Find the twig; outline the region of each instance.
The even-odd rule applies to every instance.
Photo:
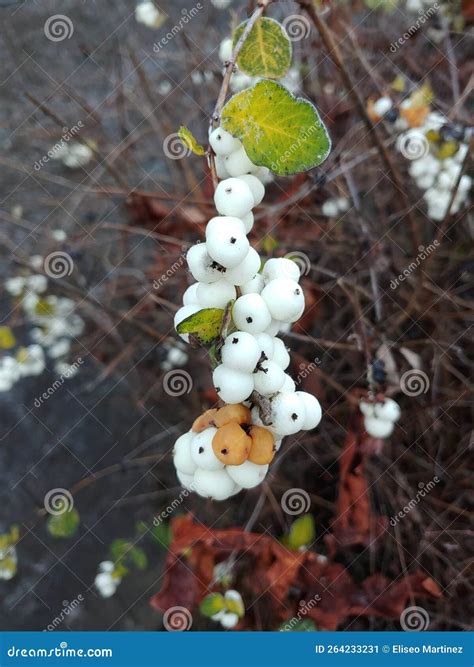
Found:
[[[380,155],[388,170],[393,183],[405,202],[407,210],[406,214],[410,224],[415,248],[418,248],[421,243],[419,231],[411,212],[411,206],[403,183],[396,167],[379,134],[378,129],[371,120],[367,113],[364,101],[359,93],[345,64],[343,56],[328,27],[316,10],[311,0],[298,0],[301,7],[305,9],[318,31],[329,56],[339,70],[345,86],[349,95],[353,100],[378,150]]]
[[[214,109],[211,117],[210,124],[211,129],[218,127],[220,123],[222,109],[226,99],[231,78],[236,65],[237,58],[247,38],[255,24],[273,0],[259,0],[256,8],[251,16],[248,20],[245,28],[234,48],[231,57],[225,64],[224,76]],[[214,188],[217,187],[218,181],[215,167],[214,154],[210,146],[208,149],[209,163]]]

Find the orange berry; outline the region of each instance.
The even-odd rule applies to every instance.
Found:
[[[209,426],[213,426],[215,417],[218,411],[217,409],[209,409],[202,414],[194,420],[191,431],[196,432],[201,432],[208,428]]]
[[[253,463],[261,465],[269,464],[273,460],[275,453],[275,445],[274,438],[271,432],[266,428],[253,425],[249,432],[252,442],[248,459]]]
[[[251,414],[249,408],[248,408],[242,404],[229,404],[218,410],[217,414],[214,421],[218,428],[231,422],[239,424],[246,424],[251,423]]]
[[[240,465],[247,460],[252,442],[251,438],[247,435],[240,425],[235,422],[230,422],[220,427],[214,437],[212,443],[214,453],[221,462],[227,465]]]

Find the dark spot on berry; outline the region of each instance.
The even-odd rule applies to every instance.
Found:
[[[219,393],[221,389],[220,387],[215,387],[216,392]]]
[[[298,415],[296,413],[292,413],[291,418],[294,422],[295,421],[298,419]]]
[[[237,240],[235,237],[231,237],[230,239],[230,243],[233,244],[235,244]]]
[[[228,451],[228,449],[226,448],[222,449],[221,448],[221,452],[223,455],[227,455]]]
[[[233,188],[229,187],[225,189],[225,192],[229,194],[232,193],[232,189]]]
[[[295,290],[295,294],[298,295],[301,293],[300,289],[298,288],[296,289]]]
[[[247,323],[251,323],[253,322],[253,318],[251,317],[247,317],[246,320]]]
[[[232,340],[232,344],[237,344],[239,341],[240,340],[236,337],[235,336]]]
[[[199,447],[198,453],[201,454],[204,452],[204,448],[203,447]]]

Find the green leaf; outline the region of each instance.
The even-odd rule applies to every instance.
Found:
[[[310,514],[305,514],[294,521],[291,526],[288,537],[287,543],[289,548],[295,550],[308,545],[314,541],[315,537],[315,528],[313,516]]]
[[[0,349],[6,350],[11,349],[16,345],[16,339],[11,328],[7,326],[0,326]]]
[[[311,102],[294,96],[281,84],[266,79],[233,96],[224,106],[222,114],[222,127],[241,140],[250,159],[257,165],[265,166],[278,175],[289,175],[308,170],[322,163],[328,156],[331,144],[327,131],[315,107]]]
[[[55,538],[69,538],[75,535],[80,525],[80,516],[78,511],[74,508],[61,514],[50,516],[47,522],[47,529],[50,535]]]
[[[199,144],[194,136],[189,129],[184,126],[181,126],[178,131],[178,136],[182,143],[191,151],[195,154],[199,156],[204,156],[206,152],[203,146]]]
[[[226,606],[224,598],[221,593],[211,593],[202,600],[200,607],[200,612],[205,616],[209,618],[223,610]]]
[[[273,19],[264,17],[258,20],[251,30],[244,43],[237,59],[237,63],[242,72],[251,76],[259,76],[271,78],[279,78],[284,76],[291,65],[292,53],[292,44],[282,25]],[[236,29],[233,36],[233,47],[235,47],[248,22],[244,21]]]
[[[271,255],[278,247],[278,241],[274,237],[270,235],[266,235],[261,242],[261,246],[266,255]]]
[[[295,619],[290,619],[279,627],[279,631],[304,632],[311,632],[318,631],[313,621],[309,619],[298,620],[294,618]]]
[[[203,345],[209,345],[219,336],[224,313],[224,309],[214,308],[206,308],[199,311],[185,319],[176,327],[179,334],[191,334]]]
[[[133,566],[140,570],[147,568],[147,558],[144,550],[125,539],[117,539],[112,542],[110,549],[113,561],[115,562],[118,568],[122,568],[127,572],[129,566]]]

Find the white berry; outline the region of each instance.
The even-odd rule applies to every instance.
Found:
[[[225,163],[227,171],[234,177],[236,177],[250,173],[256,169],[256,165],[253,164],[249,158],[243,146],[242,146],[237,150],[235,151],[226,158]]]
[[[239,149],[242,145],[240,141],[225,130],[219,127],[212,131],[209,137],[209,142],[216,155],[222,156],[226,156]]]
[[[260,364],[260,368],[255,375],[254,380],[255,386],[255,390],[260,394],[267,397],[271,396],[280,390],[285,380],[285,373],[277,364],[271,361],[265,361]]]
[[[195,434],[190,444],[190,448],[192,459],[198,469],[199,468],[206,470],[218,470],[223,469],[224,466],[215,455],[212,446],[212,441],[214,436],[217,432],[217,429],[213,427],[209,427],[203,431]]]
[[[236,331],[227,337],[221,351],[221,357],[224,365],[244,373],[253,373],[261,355],[260,347],[255,337],[244,331]]]
[[[214,198],[215,205],[218,211],[221,215],[228,216],[242,217],[249,213],[254,205],[254,201],[252,193],[248,185],[238,178],[229,178],[220,182],[215,191]]]
[[[240,289],[242,294],[256,293],[260,294],[264,286],[264,281],[262,275],[258,272],[252,279],[242,285],[241,285]]]
[[[197,282],[189,286],[186,290],[183,295],[183,305],[195,305],[199,303],[197,296],[197,290],[199,283]]]
[[[235,325],[241,330],[256,334],[264,331],[271,321],[271,316],[268,308],[261,295],[255,294],[246,294],[238,298],[235,303],[233,308],[232,315]]]
[[[225,500],[233,493],[235,486],[234,482],[224,469],[220,470],[210,470],[198,469],[194,475],[193,488],[199,495],[216,500]]]
[[[305,411],[305,417],[303,425],[303,430],[310,430],[315,428],[320,423],[322,416],[322,410],[319,401],[313,395],[306,392],[297,391],[296,394],[303,403]]]
[[[250,212],[243,216],[241,218],[245,228],[245,232],[248,234],[252,229],[254,224],[254,215],[252,211],[250,211]]]
[[[227,281],[236,286],[240,286],[246,283],[255,277],[260,268],[261,262],[259,254],[254,248],[250,247],[248,253],[242,262],[237,267],[227,270],[224,277]]]
[[[191,445],[194,435],[192,432],[188,432],[179,437],[174,444],[173,455],[173,463],[178,472],[188,475],[193,475],[197,467],[191,455]]]
[[[306,418],[304,405],[300,397],[295,393],[280,393],[272,400],[271,409],[272,428],[279,434],[284,435],[290,435],[295,433],[302,429]]]
[[[293,322],[297,320],[304,306],[304,295],[301,286],[295,281],[288,278],[277,278],[269,282],[263,290],[261,294],[271,314],[272,318],[283,321],[289,322]]]
[[[217,155],[215,159],[215,163],[216,173],[219,180],[226,179],[230,177],[230,175],[227,170],[225,164],[225,157]]]
[[[259,346],[261,353],[265,353],[266,360],[273,360],[274,350],[274,338],[266,333],[260,333],[255,335],[255,339]]]
[[[285,379],[283,384],[280,390],[283,393],[292,393],[296,391],[296,385],[294,381],[289,374],[285,373]]]
[[[369,435],[375,438],[386,438],[390,436],[394,429],[394,422],[387,420],[378,419],[377,417],[364,417],[364,423],[365,429]]]
[[[220,618],[220,622],[223,628],[228,629],[232,629],[237,625],[239,621],[239,617],[236,613],[232,612],[225,612]]]
[[[214,369],[213,376],[213,380],[214,386],[220,398],[226,403],[234,404],[239,403],[248,398],[254,389],[254,384],[253,375],[233,369],[223,364],[221,364]]]
[[[271,358],[277,364],[284,370],[289,366],[290,362],[290,356],[288,351],[283,341],[280,338],[276,337],[273,340],[273,354]]]
[[[266,283],[278,278],[286,277],[298,282],[300,278],[300,270],[296,262],[287,258],[272,258],[267,260],[263,268],[262,273]]]
[[[188,251],[186,257],[190,271],[196,281],[210,283],[221,279],[223,276],[222,270],[217,266],[215,261],[210,256],[204,243],[193,245]]]
[[[268,470],[268,465],[261,465],[255,464],[247,460],[243,464],[236,466],[225,466],[228,474],[236,484],[243,488],[249,489],[259,485],[264,479]]]
[[[265,187],[258,178],[253,175],[249,174],[245,174],[239,177],[239,179],[246,183],[250,189],[252,193],[254,200],[254,205],[257,206],[260,204],[264,197],[265,191]]]
[[[183,473],[179,470],[177,470],[176,473],[179,481],[183,487],[189,490],[194,490],[194,474],[187,474]]]
[[[196,292],[197,302],[200,304],[201,308],[225,308],[229,301],[236,299],[236,289],[225,280],[223,279],[212,283],[197,283],[198,286]]]
[[[217,233],[210,236],[206,243],[208,251],[211,257],[222,266],[226,268],[234,268],[241,264],[248,253],[249,249],[249,242],[245,234],[238,235],[234,235],[226,233]]]
[[[400,418],[401,412],[400,408],[397,402],[390,398],[385,398],[383,402],[375,403],[373,409],[373,416],[381,419],[390,421],[395,422]]]

